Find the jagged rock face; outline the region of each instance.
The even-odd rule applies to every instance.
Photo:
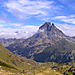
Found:
[[[43,30],[44,28],[45,31],[49,31],[51,26],[51,23],[50,22],[46,22],[46,23],[39,28],[39,29]]]
[[[75,39],[75,35],[74,37],[71,38]]]
[[[53,24],[53,23],[47,22],[39,28],[38,32],[31,37],[25,40],[18,40],[6,47],[13,52],[25,57],[34,59],[35,60],[41,62],[46,62],[50,61],[51,63],[51,61],[56,62],[68,62],[73,61],[69,58],[71,57],[69,53],[67,53],[73,50],[75,50],[75,39],[73,39],[67,36],[60,30]]]
[[[63,38],[66,38],[66,34],[65,36],[62,31],[61,31],[57,28],[56,27],[52,22],[52,24],[48,22],[45,23],[45,24],[40,27],[37,33],[28,39],[28,40],[32,41],[32,42],[36,40],[37,42],[34,43],[37,43],[38,41],[38,45],[40,41],[41,44],[46,43],[55,44],[55,43]]]
[[[50,34],[50,36],[54,35],[65,36],[62,31],[61,31],[57,28],[56,27],[52,22],[52,24],[49,22],[47,22],[38,29],[42,31],[43,30],[46,34],[47,32],[48,37]]]

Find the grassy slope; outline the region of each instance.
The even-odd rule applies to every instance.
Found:
[[[41,73],[39,72],[43,72],[43,75],[45,74],[49,74],[48,75],[52,73],[54,71],[50,70],[47,69],[51,67],[49,66],[53,66],[52,63],[37,63],[32,60],[23,58],[16,55],[11,52],[2,46],[2,44],[0,44],[0,65],[2,68],[2,70],[0,70],[0,74],[4,75],[8,74],[6,75],[15,75],[15,73],[17,73],[22,74],[20,73],[24,71],[25,72],[29,72],[33,73],[31,74],[34,75],[34,73],[35,71],[37,75]],[[44,73],[45,69],[49,70],[46,72],[45,71]],[[54,75],[56,75],[55,72]],[[56,65],[56,64],[55,63],[55,65]],[[48,72],[50,73],[47,73]],[[59,75],[60,75],[60,74],[59,73]]]
[[[48,69],[47,69],[40,73],[36,74],[37,75],[63,75],[59,73],[54,70],[51,70],[50,68]]]
[[[61,73],[57,72],[54,70],[52,70],[48,68],[49,69],[46,69],[39,73],[36,73],[35,75],[59,75],[63,75]],[[4,70],[0,70],[0,75],[16,75],[16,73],[9,72],[8,72]],[[17,73],[18,75],[22,75],[24,74]],[[29,74],[25,74],[23,75],[28,75]],[[34,74],[30,74],[33,75]]]
[[[20,72],[24,70],[26,71],[30,70],[28,71],[32,71],[32,69],[33,69],[36,64],[37,66],[37,63],[32,60],[29,60],[18,56],[14,54],[5,48],[0,44],[0,65],[5,69],[13,71],[16,70],[14,71],[19,71]]]

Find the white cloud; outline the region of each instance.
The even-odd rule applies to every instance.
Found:
[[[68,17],[75,18],[75,14],[73,14]]]
[[[9,25],[17,27],[15,26],[22,26],[22,24],[18,23],[8,23]]]
[[[62,13],[61,9],[62,9],[56,1],[46,0],[8,0],[8,2],[5,2],[4,0],[4,7],[6,8],[2,8],[6,11],[7,9],[8,13],[6,15],[6,12],[2,14],[2,17],[0,17],[0,37],[5,37],[9,38],[7,37],[18,38],[22,38],[20,37],[26,38],[31,36],[38,30],[39,26],[28,25],[24,26],[23,24],[25,23],[25,19],[28,19],[29,21],[29,18],[34,19],[34,15],[36,19],[37,18],[41,20],[42,19],[44,21],[48,21],[53,17],[51,16],[57,15]],[[63,24],[61,25],[57,24],[58,27],[65,32],[65,34],[72,36],[75,36],[75,26]],[[66,16],[57,16],[53,18],[53,20],[57,20],[67,23],[75,24],[75,16],[73,13],[72,15]],[[14,18],[12,19],[13,16],[18,17],[17,19],[24,19],[24,23],[22,24],[21,24],[23,20],[20,20],[20,23],[18,23],[15,21],[17,23],[13,23],[14,22]],[[66,3],[69,1],[69,2],[72,0],[62,0],[62,1],[60,0],[61,2]],[[2,28],[3,26],[7,26],[7,28]],[[12,23],[8,22],[11,21]],[[12,28],[13,26],[14,28],[14,29]],[[9,18],[10,17],[12,18]],[[10,19],[12,20],[9,20]],[[11,28],[8,28],[9,27]]]
[[[53,18],[56,19],[62,19],[63,18],[64,19],[68,17],[65,16],[57,16]]]
[[[71,15],[67,16],[57,16],[52,19],[55,19],[56,21],[56,19],[63,22],[68,23],[75,24],[75,15]]]
[[[16,27],[20,27],[24,25],[22,23],[12,22],[14,23],[10,22],[6,22],[6,21],[1,19],[0,22],[0,27],[5,27],[3,26],[10,27],[8,26],[13,27],[11,26]]]
[[[27,26],[23,26],[20,28],[13,28],[15,29],[11,28],[0,28],[0,38],[18,38],[16,39],[21,38],[27,39],[26,38],[30,37],[38,31],[39,27],[40,26],[29,25],[25,25]],[[66,24],[57,24],[56,22],[56,26],[66,34],[66,35],[71,36],[75,36],[75,26]],[[42,32],[43,32],[43,31],[42,30]]]
[[[56,23],[56,26],[61,30],[68,36],[75,36],[75,26],[73,25],[64,24],[60,24]]]
[[[29,25],[25,25],[27,26],[23,26],[20,28],[13,28],[15,29],[11,28],[0,28],[0,38],[18,38],[16,39],[20,38],[24,38],[25,39],[31,36],[36,33],[39,27],[40,26],[35,26],[31,25],[33,26]]]
[[[68,23],[75,24],[75,19],[70,19],[66,18],[68,19],[62,19],[61,21]]]
[[[38,1],[40,0],[35,1],[27,0],[9,0],[9,1],[5,3],[5,6],[9,12],[13,13],[13,15],[18,16],[20,18],[24,18],[31,15],[31,16],[34,15],[41,15],[46,16],[48,12],[46,11],[52,8],[52,3],[53,5],[54,1],[40,1],[42,0]]]
[[[51,19],[47,17],[48,18],[46,18],[41,19],[46,22],[47,22]]]
[[[33,31],[37,31],[39,28],[39,26],[29,25],[25,25],[27,26],[22,26],[22,29],[30,32]]]
[[[5,23],[5,21],[1,19],[0,18],[0,23]]]
[[[2,27],[4,26],[0,24],[0,27]]]

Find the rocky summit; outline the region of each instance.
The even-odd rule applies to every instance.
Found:
[[[54,25],[54,23],[47,22],[40,27],[39,28],[39,29],[36,34],[35,34],[31,37],[27,39],[23,40],[22,39],[18,40],[7,41],[6,39],[6,42],[3,42],[3,39],[2,42],[6,47],[8,49],[12,51],[12,52],[22,56],[25,57],[33,59],[36,61],[41,62],[54,62],[61,63],[70,62],[74,60],[75,60],[75,55],[72,56],[72,53],[75,49],[75,39],[71,38],[72,37],[67,36],[60,30]]]

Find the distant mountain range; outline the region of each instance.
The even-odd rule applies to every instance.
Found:
[[[48,22],[47,22],[39,28],[38,32],[31,37],[25,40],[26,39],[1,39],[0,42],[3,43],[4,46],[8,49],[14,53],[15,53],[24,57],[30,58],[36,60],[34,61],[43,62],[53,62],[62,63],[71,62],[75,60],[75,39],[68,36],[67,36],[52,23]]]

